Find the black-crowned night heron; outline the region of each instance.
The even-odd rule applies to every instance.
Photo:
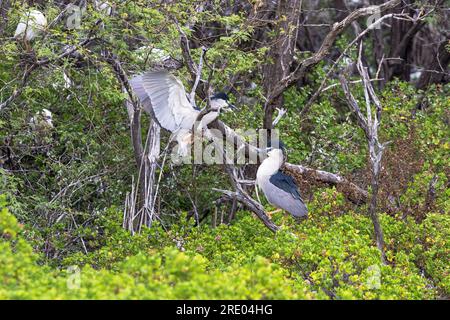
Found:
[[[278,208],[287,211],[296,218],[306,218],[308,213],[307,208],[302,199],[297,186],[293,178],[280,170],[285,160],[284,150],[277,148],[269,148],[268,157],[262,162],[257,171],[257,176],[256,181],[258,186],[263,192],[269,203]]]
[[[41,128],[49,129],[53,129],[53,119],[52,114],[49,110],[45,108],[38,112],[30,119],[29,124],[30,126],[33,131],[43,129]]]
[[[69,89],[73,86],[73,82],[68,75],[65,70],[62,70],[61,75],[62,73],[62,82],[60,78],[59,77],[58,81],[54,81],[52,84],[53,89],[58,90],[61,88],[68,89]]]
[[[52,139],[52,132],[54,128],[53,121],[53,117],[51,112],[47,109],[43,109],[38,112],[30,119],[29,124],[34,140],[35,144],[39,146],[39,151],[44,153],[48,153]]]
[[[43,13],[37,10],[33,10],[26,12],[22,18],[17,26],[15,31],[14,38],[25,41],[25,42],[29,42],[36,38],[36,36],[46,28],[47,24],[47,20]]]
[[[135,77],[130,80],[131,85],[146,112],[152,115],[153,119],[163,128],[173,133],[179,146],[178,153],[183,156],[186,156],[188,152],[188,146],[192,140],[192,132],[193,126],[201,110],[197,108],[194,101],[189,101],[184,87],[181,81],[167,71],[153,71]],[[217,118],[222,110],[227,111],[234,106],[229,103],[227,95],[223,93],[219,93],[211,97],[210,110],[202,117],[198,127],[203,129]]]
[[[107,1],[103,1],[95,0],[94,3],[94,8],[99,12],[106,15],[107,16],[111,16],[112,14],[112,8],[111,4]]]

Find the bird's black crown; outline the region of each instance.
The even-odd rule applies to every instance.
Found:
[[[221,99],[227,101],[229,100],[229,98],[226,93],[222,92],[220,92],[215,94],[210,98],[213,99]]]

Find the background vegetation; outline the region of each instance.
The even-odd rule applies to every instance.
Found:
[[[281,105],[288,111],[277,126],[289,153],[289,162],[340,174],[366,190],[371,183],[365,139],[336,79],[342,67],[328,74],[335,60],[368,22],[363,18],[338,35],[330,51],[267,107],[265,100],[274,89],[267,84],[279,77],[269,69],[280,58],[273,50],[292,24],[282,25],[291,18],[285,12],[296,1],[111,1],[112,14],[97,9],[92,1],[76,3],[87,8],[77,29],[67,28],[64,10],[69,1],[0,1],[0,262],[0,299],[419,299],[437,299],[450,297],[450,235],[449,140],[450,106],[448,78],[448,10],[442,2],[404,1],[388,13],[404,12],[420,19],[415,22],[388,20],[393,27],[383,25],[364,40],[365,62],[374,78],[380,63],[383,67],[375,86],[383,107],[380,140],[391,142],[383,157],[378,210],[384,233],[387,264],[383,264],[375,244],[372,223],[367,214],[367,204],[349,202],[340,188],[297,181],[309,210],[309,219],[300,223],[283,213],[274,214],[272,221],[283,228],[274,234],[243,206],[235,207],[211,188],[231,189],[229,178],[221,166],[173,166],[167,163],[162,175],[158,204],[158,219],[134,236],[122,227],[125,198],[138,174],[130,134],[130,124],[124,100],[128,98],[108,57],[114,56],[128,76],[169,63],[178,65],[173,72],[189,86],[191,77],[180,41],[184,33],[190,42],[190,53],[196,62],[206,46],[204,76],[216,90],[227,91],[240,111],[220,117],[229,127],[237,129],[262,128]],[[370,3],[349,1],[303,1],[301,17],[288,71],[296,69],[296,62],[314,55],[330,30],[329,24]],[[12,37],[19,21],[30,7],[43,11],[50,25],[29,45]],[[52,112],[54,128],[38,130],[32,128],[29,121],[45,108]],[[393,47],[401,30],[414,30],[405,51]],[[402,63],[391,65],[379,58],[380,40],[387,58],[397,49]],[[305,111],[305,106],[325,78],[328,87]],[[364,102],[363,88],[356,82],[353,93],[359,101]],[[142,115],[142,138],[146,137],[150,117]],[[356,60],[356,45],[346,52],[349,60]],[[254,166],[244,168],[248,179],[254,177]],[[161,144],[164,149],[169,135],[163,131]],[[72,55],[60,56],[68,48],[76,48]],[[194,219],[194,210],[200,212],[199,224]],[[267,211],[274,209],[264,202]]]

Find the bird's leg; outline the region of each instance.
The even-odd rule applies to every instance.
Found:
[[[31,47],[29,41],[25,40],[24,41],[25,50],[28,54],[31,53]]]
[[[283,210],[281,209],[277,209],[269,212],[266,212],[266,215],[270,218],[272,218],[272,215],[275,213],[281,212]]]
[[[185,131],[181,131],[177,133],[175,138],[178,144],[178,150],[177,152],[180,157],[186,157],[189,153],[190,151],[189,146],[192,145],[193,135],[193,134],[188,131],[184,132]]]

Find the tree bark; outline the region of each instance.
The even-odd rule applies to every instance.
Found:
[[[347,199],[353,203],[358,204],[362,204],[367,202],[369,197],[368,193],[364,190],[355,184],[341,176],[337,174],[315,169],[310,168],[300,165],[285,163],[282,169],[287,173],[293,177],[296,181],[300,181],[305,180],[309,182],[323,183],[332,186],[336,186],[337,190],[343,193]]]
[[[424,89],[430,85],[435,84],[442,83],[448,81],[449,77],[448,72],[450,60],[450,52],[448,48],[450,42],[447,40],[441,42],[439,46],[437,51],[436,56],[425,69],[421,75],[418,82],[416,86],[419,89]]]
[[[372,221],[374,228],[374,234],[377,247],[380,251],[382,263],[386,264],[386,258],[384,248],[384,238],[382,229],[377,212],[377,201],[379,185],[379,177],[381,166],[383,151],[387,143],[381,144],[379,140],[378,133],[381,120],[382,106],[371,84],[367,68],[363,66],[362,59],[362,43],[359,49],[359,53],[357,67],[363,83],[364,94],[366,111],[365,116],[362,112],[358,102],[351,93],[348,82],[344,74],[340,75],[339,79],[349,106],[355,114],[358,120],[359,125],[365,134],[369,150],[369,155],[372,172],[371,185],[371,193],[368,213]],[[373,109],[372,105],[376,106]]]
[[[263,66],[263,87],[266,98],[268,97],[281,80],[289,75],[291,66],[294,59],[294,50],[296,45],[298,26],[302,1],[300,0],[280,0],[278,4],[276,15],[275,28],[276,35],[270,48],[267,58],[268,63]],[[274,110],[283,106],[283,98],[280,94],[277,98],[270,101],[264,106],[264,112],[263,129],[272,129],[272,125]]]
[[[372,157],[371,155],[372,163],[372,169],[371,190],[371,194],[368,212],[373,224],[376,243],[377,247],[381,254],[381,259],[383,263],[386,263],[386,257],[384,249],[384,237],[381,225],[379,221],[377,210],[377,203],[379,187],[379,173],[380,171],[381,153],[379,157],[377,155],[377,160],[373,161]],[[377,151],[373,150],[377,141],[372,141],[374,142],[369,142],[369,149],[373,149],[371,153],[379,152],[382,153],[382,149]]]

